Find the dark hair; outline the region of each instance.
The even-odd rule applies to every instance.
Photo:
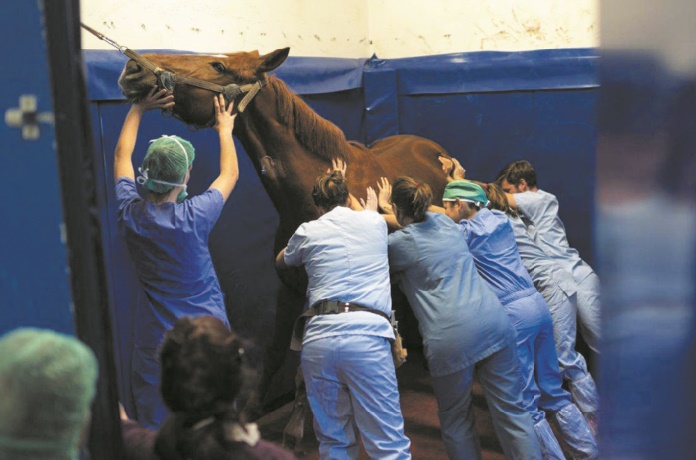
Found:
[[[226,428],[226,422],[237,422],[238,418],[234,403],[239,394],[249,383],[251,372],[245,362],[246,350],[242,341],[220,320],[211,316],[183,317],[177,320],[173,328],[167,332],[160,352],[161,364],[161,393],[166,406],[175,413],[165,422],[156,439],[155,452],[162,458],[173,460],[209,460],[229,458],[234,453],[234,458],[245,458],[243,446],[238,442],[229,440]]]
[[[509,204],[506,194],[498,184],[494,183],[490,183],[485,187],[486,195],[489,201],[489,208],[496,209],[514,217],[518,215],[517,213]]]
[[[418,182],[410,177],[403,176],[397,178],[394,182],[392,187],[391,202],[397,206],[399,212],[417,222],[423,221],[427,211],[432,202],[433,196],[430,186],[426,183]]]
[[[174,412],[197,413],[211,413],[223,410],[234,402],[242,386],[244,357],[245,350],[242,343],[221,320],[211,316],[201,316],[196,318],[183,317],[177,320],[173,328],[167,332],[160,351],[161,369],[161,393],[163,400],[169,409]]]
[[[315,205],[327,211],[331,210],[337,206],[344,205],[348,198],[349,194],[345,179],[343,175],[340,171],[334,170],[333,172],[320,175],[316,181],[312,191],[312,197]]]
[[[528,186],[533,188],[537,186],[537,179],[535,170],[531,164],[525,160],[518,160],[507,165],[504,169],[500,171],[495,181],[499,185],[505,180],[512,185],[516,186],[520,183],[521,179],[525,180]]]

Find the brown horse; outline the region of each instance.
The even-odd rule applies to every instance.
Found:
[[[280,217],[274,245],[275,254],[282,249],[300,224],[319,217],[311,196],[311,189],[318,175],[329,168],[334,157],[346,160],[349,189],[355,197],[365,198],[367,186],[375,187],[380,177],[387,177],[391,181],[402,175],[412,176],[430,185],[438,201],[447,182],[437,156],[449,157],[442,147],[432,141],[412,135],[398,135],[379,140],[369,147],[347,140],[340,129],[314,112],[280,80],[265,74],[281,65],[289,55],[289,47],[261,55],[257,52],[242,52],[219,55],[188,55],[146,54],[143,61],[129,60],[118,82],[125,96],[134,101],[140,99],[156,84],[173,90],[175,99],[174,116],[186,123],[198,127],[211,126],[214,119],[213,92],[222,92],[230,99],[236,99],[239,112],[234,131],[251,160]],[[306,300],[305,293],[307,282],[304,269],[278,272],[282,282],[276,313],[276,330],[272,344],[267,352],[259,392],[260,399],[265,393],[272,377],[282,364],[288,348],[294,319],[300,314]]]

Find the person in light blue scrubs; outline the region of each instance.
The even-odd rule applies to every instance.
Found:
[[[115,152],[114,173],[118,206],[118,227],[124,238],[142,288],[142,294],[135,311],[134,338],[131,378],[137,421],[149,428],[157,428],[165,419],[167,412],[158,392],[159,366],[158,348],[166,331],[173,326],[177,318],[184,316],[213,315],[229,326],[223,296],[213,265],[208,246],[208,237],[237,181],[239,173],[236,152],[231,134],[234,126],[233,103],[226,107],[223,96],[215,96],[215,127],[220,139],[220,174],[204,194],[185,200],[186,188],[195,154],[193,145],[178,136],[165,136],[152,141],[139,170],[138,182],[147,192],[145,199],[137,191],[132,157],[142,116],[145,111],[156,108],[169,109],[174,105],[173,96],[165,91],[153,88],[147,96],[132,106],[125,119]]]
[[[460,224],[462,233],[474,258],[478,271],[496,294],[510,317],[517,333],[518,354],[523,374],[524,383],[523,400],[527,409],[532,415],[545,459],[563,460],[564,456],[545,417],[545,410],[553,415],[559,423],[560,433],[575,459],[593,459],[598,457],[597,443],[584,417],[572,401],[568,392],[563,389],[553,335],[553,324],[548,305],[537,291],[520,257],[510,222],[503,212],[486,209],[488,201],[484,191],[478,184],[464,180],[454,180],[446,186],[443,199],[446,214],[454,221]]]
[[[474,425],[472,398],[473,379],[476,374],[484,392],[498,438],[507,459],[541,459],[541,450],[531,416],[522,403],[522,376],[516,349],[515,332],[501,303],[477,272],[473,258],[456,224],[443,214],[427,211],[432,201],[432,192],[427,184],[415,182],[412,178],[400,177],[395,180],[391,194],[391,205],[382,203],[383,190],[390,187],[384,178],[380,188],[380,207],[393,211],[402,229],[389,235],[389,261],[392,272],[415,314],[423,340],[424,350],[438,405],[442,436],[450,459],[481,459],[481,451]]]
[[[571,274],[562,269],[556,262],[541,249],[542,245],[535,230],[533,223],[510,207],[505,193],[496,183],[487,185],[486,193],[491,209],[496,209],[505,213],[510,221],[521,258],[531,277],[537,290],[541,293],[549,306],[553,320],[555,341],[561,375],[566,380],[573,400],[586,418],[595,435],[597,434],[596,424],[599,407],[599,397],[595,383],[588,370],[585,358],[575,350],[577,308],[576,303],[577,286]]]
[[[377,199],[373,189],[368,195],[365,211],[357,211],[350,208],[351,204],[359,206],[349,194],[344,176],[345,166],[342,161],[336,161],[333,172],[321,175],[313,188],[312,197],[321,215],[318,219],[300,225],[276,259],[276,265],[281,269],[288,266],[304,266],[308,276],[307,296],[311,311],[317,313],[306,322],[302,339],[301,366],[307,389],[307,396],[314,415],[315,432],[320,443],[319,452],[322,459],[357,459],[359,452],[358,432],[367,453],[371,459],[410,459],[410,440],[405,435],[390,341],[395,339],[389,319],[391,312],[391,296],[387,244],[387,224],[377,212]]]
[[[498,174],[496,181],[507,194],[509,204],[533,223],[542,243],[542,249],[558,263],[561,267],[572,275],[577,285],[576,300],[580,331],[585,341],[593,351],[600,352],[601,320],[600,281],[593,269],[581,258],[577,250],[569,246],[566,234],[565,227],[558,214],[559,206],[557,198],[552,194],[538,188],[536,173],[532,165],[528,161],[521,160],[510,163]]]

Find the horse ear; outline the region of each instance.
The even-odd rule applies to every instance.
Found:
[[[280,66],[286,59],[288,57],[290,49],[289,47],[286,48],[278,49],[263,56],[261,56],[262,62],[259,67],[258,70],[262,72],[268,72],[273,70]]]

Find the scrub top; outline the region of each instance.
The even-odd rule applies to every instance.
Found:
[[[547,299],[559,288],[569,297],[577,292],[577,285],[570,273],[564,270],[547,254],[541,248],[541,242],[536,239],[536,231],[533,224],[524,217],[512,216],[508,215],[521,258],[531,277],[537,290]]]
[[[391,315],[391,291],[387,247],[387,227],[383,217],[373,211],[356,211],[344,206],[338,206],[314,221],[303,223],[289,240],[284,256],[285,264],[292,266],[304,265],[308,278],[307,298],[309,307],[320,300],[329,300],[355,303],[384,312],[387,316]],[[394,339],[394,333],[389,321],[377,313],[355,312],[312,316],[306,323],[303,344],[317,339],[340,335],[368,335]]]
[[[155,204],[141,198],[132,179],[121,176],[116,183],[116,195],[118,203],[118,223],[137,271],[138,276],[147,298],[146,303],[137,306],[135,326],[135,342],[137,347],[146,348],[158,347],[165,331],[172,327],[177,318],[184,316],[212,315],[222,320],[229,326],[222,292],[213,265],[208,246],[208,237],[222,210],[224,203],[222,194],[216,189],[210,189],[199,195],[180,203],[171,202]]]
[[[536,292],[533,282],[520,257],[511,224],[506,215],[500,211],[483,208],[471,220],[464,219],[459,223],[480,274],[487,281],[502,303],[505,304]]]
[[[430,373],[434,377],[449,375],[474,364],[508,345],[513,344],[515,335],[508,317],[500,302],[478,273],[472,256],[457,224],[443,214],[428,212],[423,222],[411,224],[389,235],[389,259],[391,267],[417,318]]]
[[[535,191],[529,191],[515,194],[514,197],[518,210],[534,224],[544,251],[550,256],[565,270],[571,273],[575,280],[579,283],[593,273],[592,268],[581,259],[577,250],[569,246],[564,225],[558,214],[559,207],[557,198],[552,194],[539,189]]]

